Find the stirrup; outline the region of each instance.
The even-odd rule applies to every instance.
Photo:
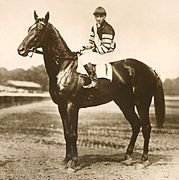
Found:
[[[94,88],[98,89],[99,87],[98,83],[93,81],[88,85],[83,85],[83,88],[89,89],[90,88]]]

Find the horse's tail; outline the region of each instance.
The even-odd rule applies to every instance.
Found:
[[[156,89],[154,95],[154,99],[155,113],[157,126],[158,128],[162,128],[164,123],[165,117],[165,103],[164,92],[162,82],[160,78],[159,78],[157,74],[156,81],[157,79],[157,84]]]

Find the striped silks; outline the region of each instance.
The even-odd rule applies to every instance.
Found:
[[[101,54],[106,53],[111,49],[111,45],[113,42],[112,38],[113,40],[113,36],[110,34],[102,34],[101,47],[101,51],[100,52]]]

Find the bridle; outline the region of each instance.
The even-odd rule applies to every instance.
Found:
[[[43,54],[43,52],[37,49],[39,45],[42,41],[45,35],[48,28],[49,23],[48,22],[43,33],[37,44],[28,51],[33,53],[32,54],[27,56],[32,57],[34,53]],[[40,21],[39,22],[44,25],[45,25],[45,23]]]
[[[29,48],[29,52],[31,52],[30,56],[28,53],[29,58],[30,57],[32,57],[34,53],[41,54],[43,54],[43,52],[37,49],[39,45],[42,41],[44,37],[46,34],[49,24],[49,22],[46,24],[44,22],[40,21],[38,22],[44,25],[46,25],[44,32],[43,33],[41,37],[36,45],[30,49]],[[77,53],[76,51],[76,55],[75,57],[69,57],[71,58],[67,57],[67,58],[62,57],[62,60],[63,59],[67,59],[68,60],[69,59],[76,60],[76,56],[78,57],[80,55],[82,55],[82,53],[78,51]],[[58,65],[58,59],[61,59],[61,58],[57,57],[59,58],[55,60],[57,65]],[[31,28],[33,26],[32,24]]]

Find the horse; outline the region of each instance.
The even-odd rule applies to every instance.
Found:
[[[77,147],[78,129],[78,117],[79,109],[95,106],[114,101],[130,124],[132,131],[130,141],[127,147],[124,159],[126,160],[131,158],[136,140],[141,128],[144,140],[143,151],[141,159],[145,163],[148,159],[149,144],[151,129],[149,114],[149,109],[151,105],[152,98],[154,97],[154,103],[157,127],[161,128],[163,126],[165,118],[165,102],[162,82],[158,74],[150,67],[136,59],[129,58],[115,61],[110,63],[112,68],[112,82],[104,78],[99,78],[99,89],[92,88],[90,89],[86,89],[82,86],[86,83],[89,83],[89,77],[86,77],[76,71],[78,64],[78,53],[71,51],[57,29],[49,22],[49,12],[47,12],[44,18],[39,18],[35,10],[34,15],[35,23],[29,27],[27,36],[22,41],[18,48],[18,54],[25,57],[31,54],[31,57],[35,53],[43,54],[44,62],[49,79],[49,93],[53,102],[57,104],[63,125],[64,137],[66,144],[66,154],[62,164],[66,165],[70,163],[70,167],[75,168],[78,164],[79,160]],[[39,48],[43,49],[40,51],[37,49]]]

